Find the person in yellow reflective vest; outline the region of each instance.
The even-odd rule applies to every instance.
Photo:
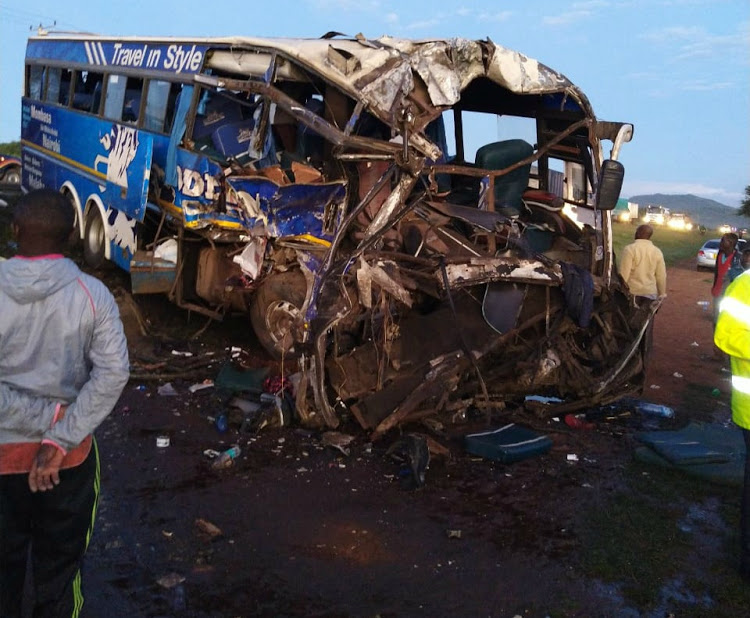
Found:
[[[714,335],[714,344],[730,356],[732,376],[732,420],[742,430],[746,448],[744,483],[741,506],[740,526],[741,554],[740,573],[745,580],[750,581],[750,270],[746,270],[729,285],[719,306],[719,313]]]

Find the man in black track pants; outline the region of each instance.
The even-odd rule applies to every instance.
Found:
[[[12,227],[19,246],[16,257],[0,262],[0,618],[14,618],[22,616],[22,593],[30,553],[35,618],[79,617],[83,602],[80,569],[93,527],[99,492],[99,458],[93,431],[111,412],[129,377],[128,352],[122,324],[114,298],[102,282],[81,272],[75,264],[61,254],[74,227],[74,209],[62,195],[50,190],[37,190],[24,195],[15,207]]]

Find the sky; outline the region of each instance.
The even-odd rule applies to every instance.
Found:
[[[599,119],[634,123],[634,138],[619,153],[625,169],[624,197],[648,193],[693,194],[738,207],[750,182],[750,0],[553,0],[517,1],[489,0],[442,2],[435,0],[275,0],[256,3],[244,0],[96,2],[91,0],[0,0],[0,143],[19,139],[25,41],[41,25],[50,29],[95,33],[104,35],[318,37],[331,30],[354,36],[359,32],[372,39],[384,34],[409,38],[454,38],[487,39],[536,59],[563,74],[585,92]]]

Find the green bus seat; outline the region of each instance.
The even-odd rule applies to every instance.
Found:
[[[523,205],[522,196],[528,186],[531,164],[531,162],[495,179],[494,195],[495,199],[495,211],[510,216],[516,216],[520,214]],[[489,170],[502,170],[532,155],[533,147],[526,141],[519,139],[513,139],[490,143],[483,146],[478,149],[475,162],[477,167]]]

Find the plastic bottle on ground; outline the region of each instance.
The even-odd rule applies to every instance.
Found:
[[[666,418],[674,418],[674,410],[671,408],[665,405],[648,402],[639,402],[637,405],[638,412],[645,415],[654,416],[658,416]]]
[[[235,445],[220,454],[214,461],[212,465],[213,469],[221,469],[229,467],[233,465],[234,461],[242,451],[238,445]]]
[[[225,433],[228,429],[228,422],[226,414],[221,414],[216,417],[215,424],[216,428],[219,433]]]

